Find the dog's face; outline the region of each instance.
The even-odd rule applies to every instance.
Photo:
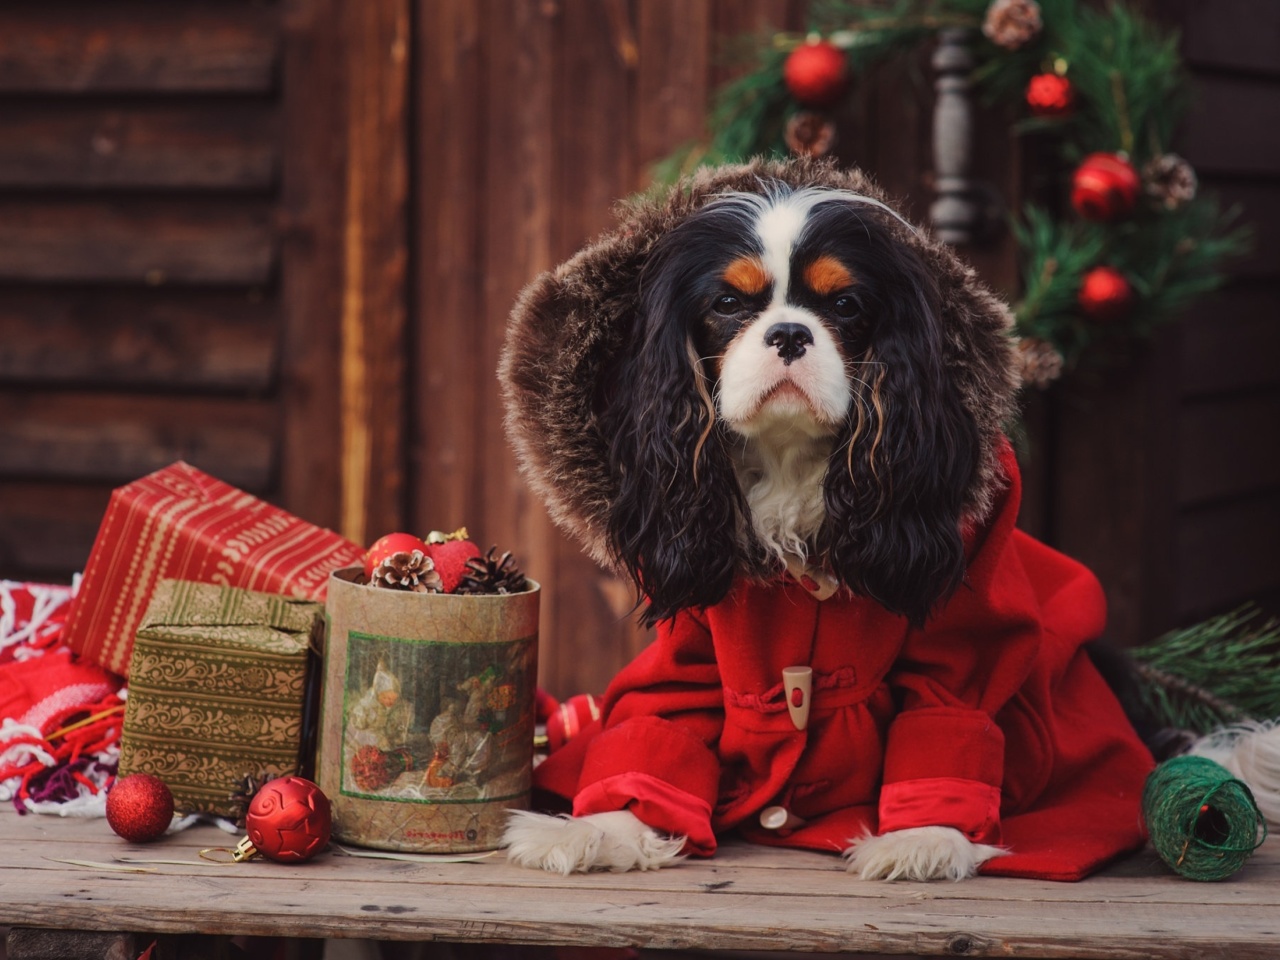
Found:
[[[712,201],[659,240],[643,270],[636,347],[621,372],[622,397],[605,420],[621,492],[609,516],[614,554],[630,569],[649,598],[651,620],[723,598],[735,574],[769,575],[785,551],[825,566],[845,585],[919,621],[963,576],[959,511],[978,458],[975,429],[951,387],[943,361],[945,329],[936,283],[901,232],[911,229],[880,202],[838,191],[781,188],[758,194],[729,194]]]
[[[738,207],[747,237],[754,235],[753,250],[736,256],[720,270],[720,263],[709,264],[709,302],[702,323],[690,333],[716,384],[718,414],[731,430],[745,437],[758,437],[777,425],[786,425],[814,435],[834,435],[848,413],[853,397],[851,379],[853,359],[862,349],[867,326],[861,317],[851,256],[827,243],[825,238],[805,229],[807,212],[801,204],[783,203],[762,210],[753,204]]]

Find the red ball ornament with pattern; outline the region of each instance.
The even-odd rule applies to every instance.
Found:
[[[1078,301],[1083,312],[1091,319],[1102,322],[1111,322],[1122,319],[1130,312],[1133,300],[1133,288],[1121,272],[1109,266],[1099,266],[1091,269],[1084,275],[1078,296]]]
[[[1042,73],[1031,78],[1025,91],[1025,100],[1034,115],[1042,117],[1060,117],[1069,114],[1074,107],[1075,95],[1074,87],[1068,79],[1055,73]]]
[[[106,818],[112,830],[127,841],[139,843],[152,841],[163,835],[173,821],[174,801],[171,791],[163,781],[151,774],[137,773],[116,780],[108,792],[106,800]]]
[[[1073,174],[1071,201],[1076,212],[1085,219],[1101,222],[1111,222],[1129,216],[1135,208],[1142,186],[1140,177],[1134,167],[1122,154],[1100,152],[1088,155]]]
[[[783,71],[784,82],[791,96],[802,105],[813,107],[827,107],[835,103],[845,92],[848,82],[847,59],[843,51],[828,41],[817,40],[804,43],[789,54],[784,64]]]
[[[325,848],[330,839],[332,825],[331,802],[315,783],[302,777],[286,776],[268,782],[257,792],[250,803],[245,819],[247,842],[251,847],[241,859],[252,856],[254,852],[277,862],[300,863],[309,860]],[[241,841],[240,850],[244,850],[245,841]]]

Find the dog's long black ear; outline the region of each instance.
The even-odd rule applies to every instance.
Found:
[[[699,239],[696,227],[662,242],[644,269],[633,350],[622,358],[601,421],[617,489],[606,520],[610,547],[616,561],[629,571],[648,604],[642,618],[649,625],[673,615],[682,608],[714,605],[728,593],[742,553],[740,538],[746,512],[716,418],[709,380],[695,346],[695,327],[705,306],[698,287],[706,269],[703,258],[680,255]]]
[[[960,584],[966,567],[960,522],[981,455],[979,431],[950,375],[945,356],[945,322],[937,281],[916,250],[883,234],[889,228],[865,216],[860,227],[873,241],[859,266],[858,296],[865,324],[851,357],[855,398],[844,434],[833,455],[825,480],[826,520],[819,534],[819,545],[842,582],[918,625]]]

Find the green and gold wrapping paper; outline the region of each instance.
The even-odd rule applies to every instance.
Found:
[[[240,812],[231,797],[244,788],[245,779],[297,773],[306,685],[307,655],[321,605],[283,596],[178,580],[160,582],[138,630],[133,651],[119,772],[121,776],[144,771],[159,777],[171,788],[177,810],[233,816]]]

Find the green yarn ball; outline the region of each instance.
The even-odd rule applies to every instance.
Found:
[[[1240,869],[1266,837],[1266,824],[1247,785],[1234,777],[1221,765],[1204,757],[1185,755],[1162,762],[1149,776],[1144,787],[1142,808],[1152,844],[1163,861],[1177,873],[1189,879],[1201,881],[1218,881],[1230,877]]]

